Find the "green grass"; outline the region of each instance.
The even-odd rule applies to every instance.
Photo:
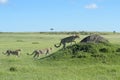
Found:
[[[57,55],[61,56],[60,59],[41,59],[47,56],[45,56],[46,55],[41,55],[39,59],[33,59],[32,56],[29,56],[25,54],[28,53],[32,53],[32,51],[36,49],[40,49],[48,47],[52,47],[53,49],[53,56],[56,52],[58,53],[59,49],[63,48],[62,47],[58,48],[56,48],[55,49],[54,44],[59,43],[60,39],[70,35],[59,34],[61,35],[52,34],[48,34],[30,33],[3,33],[1,34],[0,35],[0,59],[0,80],[120,80],[120,63],[119,65],[120,57],[120,53],[118,52],[117,51],[117,56],[113,55],[112,56],[108,56],[107,61],[107,63],[102,63],[100,59],[98,58],[91,57],[87,54],[88,57],[86,58],[71,58],[70,59],[71,55],[66,57],[64,56],[59,54]],[[109,40],[111,44],[115,45],[116,45],[116,43],[118,48],[120,45],[120,36],[117,34],[113,34],[109,35],[102,35]],[[8,49],[18,49],[18,48],[22,49],[22,53],[20,57],[12,56],[7,56],[2,54],[2,52],[4,52]],[[79,43],[80,40],[87,36],[88,35],[81,35],[81,39],[79,39],[75,40]],[[112,54],[111,52],[109,53],[105,53],[108,54]],[[48,55],[48,56],[49,57],[52,54]],[[59,53],[62,52],[61,50]]]

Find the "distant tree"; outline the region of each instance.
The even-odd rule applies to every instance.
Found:
[[[115,32],[117,31],[113,31],[113,34],[117,33]]]
[[[51,28],[49,29],[52,31],[55,29]]]

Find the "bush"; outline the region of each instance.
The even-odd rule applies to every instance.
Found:
[[[103,48],[99,49],[100,52],[104,52],[105,53],[109,52],[107,48]]]
[[[25,42],[22,40],[18,40],[15,42]]]
[[[83,52],[92,53],[92,54],[94,53],[98,53],[98,45],[97,45],[94,43],[83,43],[74,45],[72,47],[71,46],[73,54],[77,54],[75,53],[81,51]]]
[[[17,67],[10,67],[10,69],[9,70],[13,72],[18,70],[15,68]]]
[[[39,44],[39,42],[32,42],[32,44]]]
[[[120,52],[120,48],[117,48],[116,52]]]

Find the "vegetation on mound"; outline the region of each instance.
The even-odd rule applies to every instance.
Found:
[[[117,55],[120,55],[119,52],[120,52],[120,48],[116,45],[115,45],[108,43],[80,43],[70,46],[66,47],[66,48],[65,50],[61,49],[54,53],[46,57],[45,59],[50,59],[59,60],[63,60],[63,59],[65,60],[78,58],[79,59],[97,60],[102,62],[103,63],[111,62],[115,62],[117,61],[118,63],[119,56]]]

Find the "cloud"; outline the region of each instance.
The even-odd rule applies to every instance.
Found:
[[[0,4],[4,4],[8,2],[8,0],[0,0]]]
[[[87,9],[97,9],[98,8],[97,4],[93,3],[91,4],[89,4],[84,7]]]

